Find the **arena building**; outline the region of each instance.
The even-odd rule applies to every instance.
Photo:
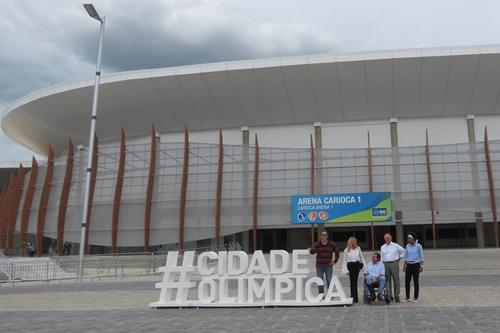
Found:
[[[500,46],[420,49],[338,55],[319,55],[237,61],[116,73],[102,76],[99,98],[95,158],[92,181],[88,243],[92,252],[148,251],[171,248],[203,248],[229,241],[240,244],[244,250],[307,248],[314,233],[310,226],[291,225],[290,198],[293,194],[324,193],[392,192],[393,222],[327,224],[331,237],[342,246],[350,234],[355,234],[363,247],[369,248],[380,245],[383,233],[389,229],[400,243],[407,232],[416,232],[426,247],[498,246],[496,185],[500,183]],[[45,88],[17,100],[5,110],[1,123],[3,131],[12,139],[48,159],[42,164],[33,159],[30,172],[20,172],[3,192],[1,199],[1,248],[18,248],[27,240],[35,241],[39,255],[56,239],[59,251],[64,241],[79,243],[93,79]]]

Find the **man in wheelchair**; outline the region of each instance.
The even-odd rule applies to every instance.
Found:
[[[372,260],[367,265],[364,275],[365,276],[364,283],[364,297],[365,303],[370,303],[375,301],[376,299],[380,301],[385,301],[388,305],[390,302],[390,298],[389,300],[386,284],[385,269],[383,263],[380,262],[381,258],[380,253],[376,252],[372,256]]]

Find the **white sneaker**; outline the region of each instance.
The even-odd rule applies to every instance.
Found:
[[[410,301],[410,299],[406,298],[407,299],[403,299],[402,302],[405,303],[406,303]]]
[[[418,299],[414,299],[409,302],[415,303],[418,303]]]

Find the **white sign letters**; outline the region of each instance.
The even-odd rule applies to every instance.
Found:
[[[195,251],[185,251],[180,263],[178,251],[169,252],[167,258],[165,267],[160,267],[160,272],[164,272],[163,281],[156,284],[156,288],[161,289],[158,302],[150,303],[151,308],[170,307],[239,307],[272,306],[323,306],[352,304],[352,298],[347,298],[337,276],[333,276],[326,294],[317,294],[318,286],[323,286],[324,282],[307,268],[307,258],[309,254],[307,250],[294,250],[292,255],[283,250],[272,250],[267,261],[262,251],[255,251],[252,256],[242,251],[216,252],[204,252],[198,255],[195,264]]]

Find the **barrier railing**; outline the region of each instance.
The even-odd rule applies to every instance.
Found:
[[[0,282],[46,281],[55,280],[77,279],[78,256],[59,256],[25,257],[8,257],[4,255],[0,255]],[[168,251],[161,252],[141,253],[129,253],[114,255],[94,255],[86,256],[84,261],[83,274],[83,279],[119,278],[145,276],[158,274],[158,268],[165,265],[166,258]],[[215,251],[221,251],[241,249],[238,244],[232,245],[229,246],[210,247],[187,249],[184,251],[194,251],[198,253],[210,250]],[[2,250],[7,254],[9,250]],[[181,255],[179,260],[182,260]]]
[[[67,256],[65,257],[18,258],[13,258],[0,261],[0,282],[31,281],[44,281],[70,279],[77,279],[78,256]],[[83,274],[84,278],[95,279],[110,277],[119,278],[129,276],[140,276],[153,275],[159,272],[157,268],[165,264],[166,255],[133,255],[131,256],[90,256],[85,258]]]

